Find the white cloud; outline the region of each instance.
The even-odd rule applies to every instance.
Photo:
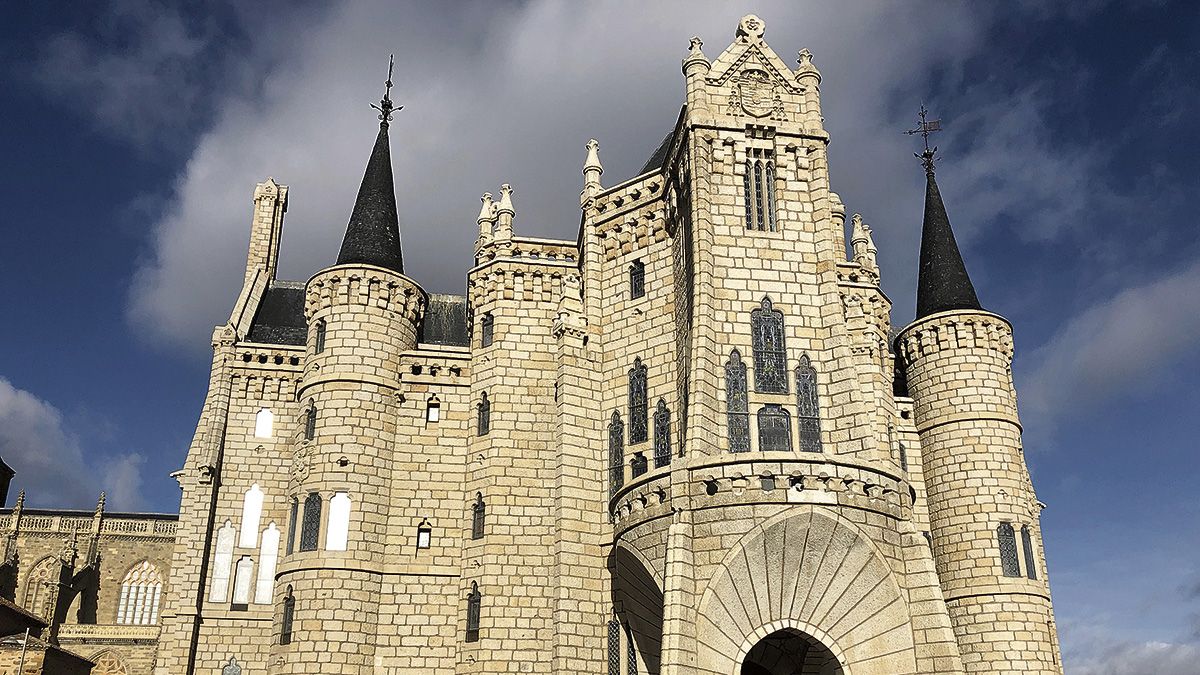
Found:
[[[1195,675],[1200,661],[1200,645],[1159,642],[1136,643],[1114,643],[1092,645],[1095,649],[1075,660],[1065,660],[1065,672],[1070,675]]]
[[[17,472],[13,485],[13,492],[23,488],[27,493],[27,505],[66,508],[89,508],[95,504],[98,489],[109,490],[108,504],[115,509],[137,508],[143,504],[139,493],[141,456],[128,455],[94,463],[84,457],[81,440],[70,428],[56,407],[28,392],[17,388],[0,376],[0,457]],[[99,486],[94,476],[98,473],[105,477]]]
[[[1031,370],[1022,383],[1020,400],[1022,413],[1048,421],[1065,410],[1076,410],[1097,404],[1126,389],[1135,388],[1160,376],[1169,363],[1186,354],[1195,352],[1200,344],[1200,261],[1155,281],[1123,290],[1112,297],[1088,308],[1066,322],[1049,340],[1030,355]]]

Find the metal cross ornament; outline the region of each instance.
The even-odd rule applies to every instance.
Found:
[[[929,143],[929,134],[941,131],[941,119],[927,120],[928,111],[923,104],[919,112],[919,123],[917,128],[903,132],[908,135],[922,134],[924,142],[924,151],[920,153],[914,153],[914,156],[921,160],[928,174],[933,174],[934,156],[937,150],[936,145],[931,149]]]
[[[385,95],[380,101],[379,105],[372,104],[372,107],[380,112],[379,118],[385,126],[391,119],[393,112],[402,110],[404,106],[394,106],[390,98],[390,89],[393,87],[392,78],[394,63],[394,54],[389,56],[389,67],[388,76],[385,85]]]

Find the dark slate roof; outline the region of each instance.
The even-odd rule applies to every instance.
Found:
[[[466,298],[462,296],[439,294],[430,294],[429,303],[421,327],[420,343],[456,346],[469,346],[468,315]]]
[[[981,308],[958,247],[936,182],[932,171],[928,171],[918,279],[916,319],[920,319],[942,311]]]
[[[261,343],[302,346],[306,344],[307,326],[304,314],[304,284],[300,282],[275,281],[265,292],[251,325],[247,340]]]
[[[668,157],[674,135],[674,131],[668,133],[638,173],[638,175],[644,174],[653,170],[660,170],[664,165]]]
[[[370,264],[403,273],[403,263],[398,224],[397,210],[388,136],[388,126],[385,121],[381,126],[360,187],[336,264]]]

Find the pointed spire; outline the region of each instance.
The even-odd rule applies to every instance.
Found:
[[[496,219],[496,225],[495,236],[496,240],[511,240],[513,232],[513,220],[515,215],[515,211],[512,200],[512,195],[513,191],[510,185],[506,183],[501,186],[500,191],[500,199],[495,209]]]
[[[393,112],[402,108],[394,106],[390,98],[392,66],[390,62],[385,94],[378,106],[371,106],[379,110],[380,127],[373,150],[367,165],[337,260],[337,264],[370,264],[403,273],[403,259],[398,224],[397,210],[388,136],[388,126]]]
[[[599,144],[593,137],[586,145],[587,154],[582,172],[584,177],[584,189],[581,201],[585,202],[588,198],[593,197],[603,189],[600,180],[603,171],[603,167],[598,156]]]
[[[917,320],[942,311],[967,309],[980,311],[981,307],[956,242],[934,174],[931,161],[925,161],[927,181],[924,216],[920,254],[916,316]]]

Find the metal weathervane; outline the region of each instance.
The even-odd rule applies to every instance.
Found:
[[[941,119],[927,120],[928,111],[923,104],[919,112],[919,123],[917,128],[903,132],[908,135],[921,134],[924,140],[924,151],[920,153],[914,153],[914,156],[921,160],[927,174],[932,174],[934,170],[934,160],[937,147],[930,148],[929,141],[929,134],[941,131]]]
[[[379,105],[372,104],[372,107],[380,112],[379,118],[382,124],[386,125],[391,119],[393,112],[402,110],[404,106],[394,106],[390,98],[390,90],[393,86],[392,79],[394,60],[394,54],[389,56],[389,67],[388,76],[385,85],[385,95],[380,101]]]

